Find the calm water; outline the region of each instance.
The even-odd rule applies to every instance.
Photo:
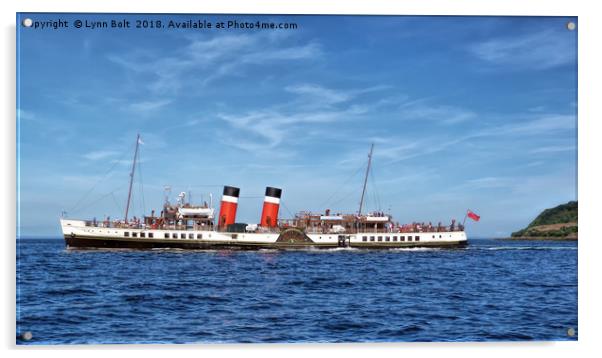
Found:
[[[385,251],[348,249],[321,251],[262,251],[254,252],[150,250],[67,250],[62,240],[19,240],[17,248],[17,332],[32,331],[33,339],[27,342],[16,340],[20,344],[130,343],[253,342],[389,342],[414,341],[577,340],[567,335],[567,329],[577,327],[577,244],[572,242],[514,242],[491,240],[473,240],[467,249],[405,249]]]

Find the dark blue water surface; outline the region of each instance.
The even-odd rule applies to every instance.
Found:
[[[16,340],[20,344],[130,343],[255,342],[366,342],[543,340],[576,340],[566,334],[569,328],[577,329],[577,242],[517,242],[494,240],[472,240],[466,249],[400,249],[388,251],[349,249],[294,251],[224,251],[136,250],[67,250],[62,240],[34,240],[20,239],[17,248],[17,333],[30,331],[34,337],[31,341]]]

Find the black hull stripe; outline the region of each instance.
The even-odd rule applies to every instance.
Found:
[[[252,250],[263,249],[319,248],[334,248],[339,247],[338,243],[311,243],[299,242],[295,243],[279,242],[272,243],[217,241],[176,239],[172,240],[152,239],[148,240],[138,239],[112,238],[104,237],[92,237],[64,235],[66,246],[78,248],[166,248],[193,249],[248,249]],[[462,247],[467,245],[467,241],[460,241],[458,242],[420,242],[400,244],[390,243],[372,244],[374,243],[352,243],[349,247],[356,248],[367,248],[374,249],[426,247]]]

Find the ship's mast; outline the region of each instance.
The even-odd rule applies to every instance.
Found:
[[[136,144],[135,151],[130,178],[128,194],[125,212],[125,222],[127,222],[130,203],[131,198],[132,188],[137,158],[140,141],[140,134],[137,134]]]
[[[366,188],[368,177],[370,170],[372,156],[373,152],[374,145],[372,142],[370,151],[368,155],[368,163],[365,178],[364,180],[362,193],[359,207],[358,216],[358,217],[361,216],[363,204]]]

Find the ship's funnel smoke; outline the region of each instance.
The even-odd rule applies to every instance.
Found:
[[[220,207],[219,219],[218,223],[218,227],[223,228],[235,223],[236,218],[236,214],[240,189],[235,187],[228,186],[224,186],[223,194]]]
[[[280,203],[281,193],[282,195],[282,189],[271,187],[266,187],[266,192],[263,207],[260,225],[264,227],[276,227],[277,225],[278,215]]]

